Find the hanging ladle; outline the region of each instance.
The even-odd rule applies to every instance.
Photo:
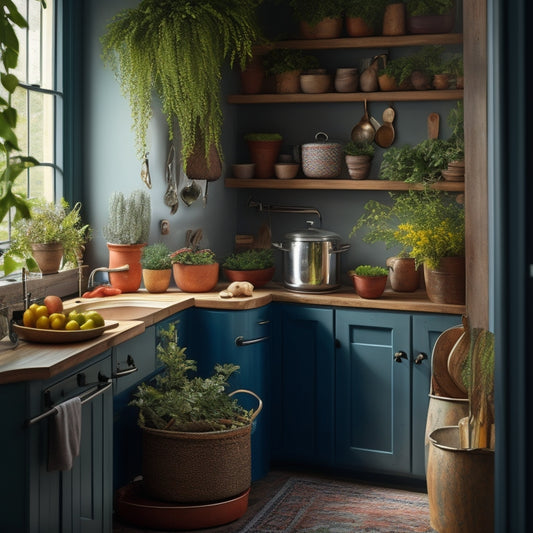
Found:
[[[192,180],[188,179],[187,186],[183,187],[180,193],[180,197],[187,207],[191,205],[195,201],[198,199],[202,191],[196,182],[196,180]]]
[[[351,133],[351,138],[353,142],[360,144],[365,143],[369,144],[373,142],[375,135],[376,131],[369,118],[368,110],[367,105],[367,101],[365,98],[364,103],[364,114],[359,123],[354,126]]]
[[[388,148],[393,144],[395,137],[395,131],[393,126],[393,122],[395,117],[395,112],[394,107],[390,106],[385,109],[382,116],[383,118],[383,124],[376,132],[374,140],[377,145],[383,148]]]

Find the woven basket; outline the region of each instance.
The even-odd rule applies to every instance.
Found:
[[[248,489],[251,484],[251,424],[244,427],[231,430],[207,432],[176,432],[143,427],[142,432],[143,458],[142,463],[143,485],[146,496],[157,500],[182,503],[208,503],[235,497]],[[262,405],[261,401],[255,394],[248,391],[234,391],[247,392],[259,399],[260,405],[254,413],[254,417],[258,415]]]

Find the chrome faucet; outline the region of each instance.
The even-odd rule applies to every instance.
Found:
[[[118,267],[113,268],[103,267],[95,268],[90,274],[88,280],[88,288],[92,288],[93,286],[94,280],[94,276],[96,272],[121,272],[128,271],[130,267],[129,268],[129,264],[125,264],[125,265]]]

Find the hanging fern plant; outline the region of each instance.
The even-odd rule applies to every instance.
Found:
[[[220,101],[221,68],[226,60],[232,66],[237,59],[243,69],[252,55],[252,45],[258,40],[259,32],[255,10],[262,0],[206,0],[201,2],[188,0],[142,0],[137,7],[119,12],[109,24],[102,39],[104,63],[112,69],[119,80],[123,94],[128,98],[131,110],[138,154],[141,159],[147,151],[147,128],[152,115],[151,104],[152,90],[157,92],[168,125],[169,139],[173,139],[173,121],[175,117],[181,134],[181,151],[182,163],[186,167],[188,158],[201,147],[207,161],[213,148],[221,159],[221,139],[222,116]]]

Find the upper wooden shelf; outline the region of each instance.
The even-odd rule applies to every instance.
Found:
[[[305,39],[277,41],[267,45],[258,46],[254,48],[254,53],[258,54],[262,54],[273,48],[292,48],[312,50],[313,49],[337,49],[360,48],[377,48],[413,46],[442,45],[462,44],[464,36],[460,33],[447,33],[445,34],[435,34],[388,36],[379,36],[348,38],[326,39]]]
[[[373,190],[396,191],[423,190],[425,185],[419,184],[408,183],[401,181],[373,180],[331,179],[308,179],[298,178],[286,180],[274,179],[247,179],[225,178],[225,186],[229,188],[277,189],[302,189],[325,190]],[[444,181],[431,185],[434,189],[451,192],[464,192],[464,182],[449,182]]]
[[[250,94],[236,94],[228,95],[227,99],[228,103],[235,104],[266,104],[323,102],[327,103],[338,102],[362,102],[366,100],[370,102],[375,101],[392,101],[396,102],[407,101],[426,101],[449,100],[459,100],[463,99],[463,90],[450,89],[448,90],[408,91],[383,91],[371,92],[337,93],[339,92],[314,94],[304,93],[292,93],[284,94],[272,93]]]

